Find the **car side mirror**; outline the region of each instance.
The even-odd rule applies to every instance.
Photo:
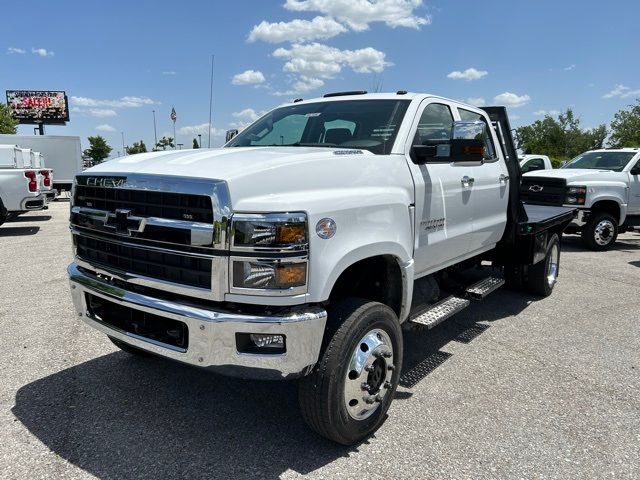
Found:
[[[239,133],[238,129],[231,129],[226,131],[226,138],[225,143],[229,142],[232,139]]]
[[[633,175],[640,175],[640,166],[635,166],[630,170],[630,174]]]

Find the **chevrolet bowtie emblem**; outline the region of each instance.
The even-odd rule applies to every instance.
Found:
[[[109,213],[106,218],[104,224],[106,228],[114,230],[115,233],[119,235],[131,236],[132,232],[140,232],[144,230],[144,223],[142,217],[135,217],[131,215],[131,211],[127,209],[118,209],[113,213]]]
[[[529,187],[529,190],[533,192],[537,193],[541,192],[544,188],[543,186],[537,185],[533,185]]]

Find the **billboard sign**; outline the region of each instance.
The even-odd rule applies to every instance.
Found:
[[[22,124],[49,124],[58,125],[65,124],[69,119],[69,113],[67,97],[65,91],[39,91],[17,90],[8,90],[6,93],[8,107],[11,115]]]

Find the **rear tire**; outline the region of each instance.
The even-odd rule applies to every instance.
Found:
[[[366,438],[378,429],[384,422],[398,384],[402,362],[402,334],[399,322],[394,312],[386,305],[361,299],[348,299],[330,309],[328,319],[330,326],[326,334],[328,341],[319,361],[310,375],[301,379],[299,383],[299,402],[303,418],[309,427],[322,436],[339,444],[352,445]]]
[[[582,229],[581,235],[583,243],[587,248],[596,251],[605,251],[610,249],[616,241],[618,234],[618,223],[613,216],[605,212],[592,214],[587,223]]]
[[[0,199],[0,225],[2,225],[9,217],[9,215],[2,201],[2,199]]]
[[[555,286],[559,272],[560,260],[560,242],[557,234],[553,234],[547,244],[546,254],[544,259],[536,264],[529,267],[526,285],[526,290],[531,293],[545,297],[549,296],[552,292]]]
[[[151,357],[152,355],[145,351],[127,344],[115,338],[108,336],[109,339],[113,344],[126,353],[140,357]]]

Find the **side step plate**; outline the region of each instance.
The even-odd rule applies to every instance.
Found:
[[[422,325],[430,329],[448,318],[464,309],[470,304],[470,300],[463,298],[452,296],[450,296],[435,304],[426,310],[418,314],[410,319],[410,322]]]
[[[490,276],[470,286],[466,290],[466,294],[474,300],[481,300],[491,293],[505,284],[505,280],[501,278],[497,277],[492,277]]]

